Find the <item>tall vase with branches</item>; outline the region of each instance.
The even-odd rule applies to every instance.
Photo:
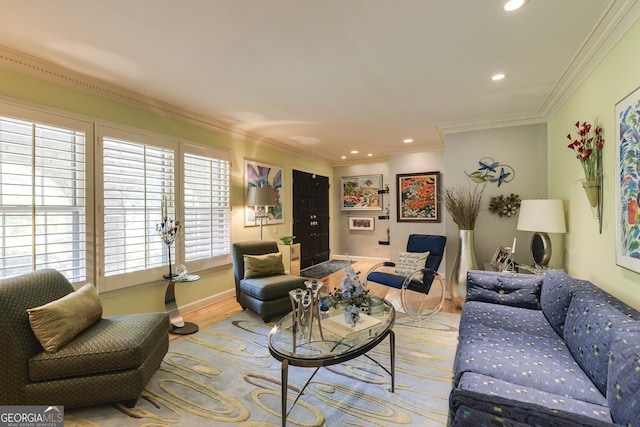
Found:
[[[475,253],[474,234],[475,224],[482,205],[484,186],[476,185],[471,187],[465,186],[452,186],[444,189],[443,198],[445,206],[459,230],[459,241],[455,259],[448,280],[451,299],[458,307],[462,307],[466,296],[466,276],[468,270],[479,269],[479,265]]]

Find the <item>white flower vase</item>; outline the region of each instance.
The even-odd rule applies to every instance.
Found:
[[[457,251],[451,271],[448,278],[450,297],[453,302],[456,306],[461,308],[466,298],[467,271],[479,269],[479,264],[475,253],[474,234],[474,230],[459,230],[459,238]]]

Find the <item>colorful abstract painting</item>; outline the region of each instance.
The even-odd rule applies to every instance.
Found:
[[[616,264],[636,272],[640,272],[640,220],[639,216],[640,194],[640,87],[617,104],[615,109],[616,123],[616,169],[615,173],[616,191]]]
[[[342,196],[342,203],[341,210],[377,210],[381,209],[380,202],[380,196],[379,191],[382,187],[382,175],[368,175],[366,176],[353,176],[341,178]]]
[[[397,197],[398,201],[397,210],[397,222],[440,222],[439,205],[439,200],[440,172],[425,172],[423,173],[400,174],[396,175],[397,179]]]
[[[245,178],[246,182],[245,191],[245,226],[250,226],[259,225],[255,217],[255,207],[246,205],[247,191],[249,187],[273,187],[276,195],[276,206],[268,208],[265,224],[276,224],[284,222],[283,213],[284,188],[283,187],[283,171],[281,167],[270,165],[255,161],[245,160]]]

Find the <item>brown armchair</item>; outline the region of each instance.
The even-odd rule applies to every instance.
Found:
[[[54,270],[43,270],[17,277],[0,280],[0,324],[5,325],[0,353],[0,405],[61,405],[73,407],[112,402],[122,402],[132,408],[150,378],[155,373],[168,349],[168,333],[169,321],[167,313],[151,313],[104,317],[89,327],[55,352],[45,351],[32,330],[27,309],[41,306],[74,292],[73,287],[62,274]]]

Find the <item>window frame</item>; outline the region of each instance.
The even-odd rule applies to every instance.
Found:
[[[95,192],[99,197],[95,196],[96,230],[95,234],[96,242],[95,248],[96,258],[96,283],[101,294],[124,290],[158,280],[162,280],[162,276],[168,273],[168,266],[165,261],[161,267],[147,268],[136,271],[109,276],[105,276],[104,220],[103,143],[103,138],[106,137],[166,148],[174,149],[174,173],[175,219],[179,220],[184,228],[184,177],[185,169],[184,160],[187,153],[229,162],[229,174],[228,178],[229,204],[228,208],[229,222],[228,232],[230,237],[232,230],[231,213],[232,209],[231,202],[231,151],[212,146],[206,146],[173,138],[160,134],[128,128],[118,125],[103,123],[96,123],[95,130]],[[185,263],[185,247],[184,232],[180,232],[173,246],[172,262],[174,266],[184,264],[190,272],[197,272],[212,268],[229,265],[231,261],[230,249],[231,245],[231,238],[225,255]]]
[[[87,118],[71,116],[30,105],[20,105],[0,98],[0,115],[18,120],[48,127],[68,129],[84,133],[85,177],[84,182],[85,202],[84,206],[85,216],[85,222],[84,233],[86,237],[86,246],[84,259],[86,275],[83,280],[77,281],[70,279],[73,283],[80,284],[95,281],[95,270],[94,231],[95,227],[94,204],[94,177],[90,171],[94,170],[94,152],[93,148],[94,132],[94,122]],[[35,234],[36,224],[32,223],[32,229]],[[35,256],[36,245],[31,247]],[[34,201],[31,206],[33,211],[36,207]],[[33,268],[37,267],[32,263]]]

